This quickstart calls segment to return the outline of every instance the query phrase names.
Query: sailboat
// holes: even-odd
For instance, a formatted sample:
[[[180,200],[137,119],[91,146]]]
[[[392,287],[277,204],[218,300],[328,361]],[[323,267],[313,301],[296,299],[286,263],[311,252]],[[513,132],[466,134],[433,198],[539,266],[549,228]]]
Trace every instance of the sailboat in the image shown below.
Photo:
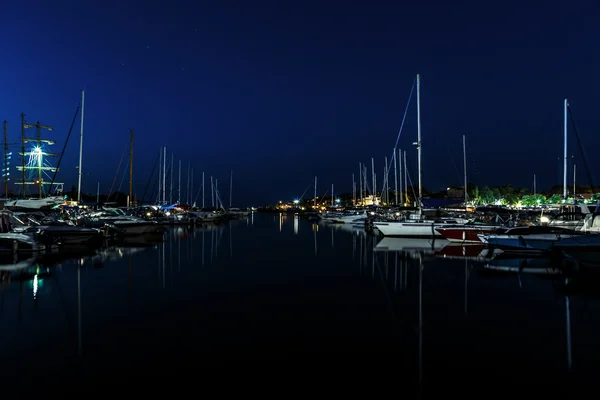
[[[417,93],[417,118],[418,140],[414,143],[417,147],[418,153],[418,211],[415,215],[411,215],[406,221],[388,221],[374,222],[374,227],[378,229],[384,236],[390,236],[420,238],[443,238],[442,234],[437,231],[436,228],[450,225],[465,224],[469,222],[469,219],[459,218],[451,218],[453,219],[442,218],[435,220],[427,220],[421,218],[422,202],[421,156],[421,130],[420,107],[420,76],[418,73],[416,77]]]

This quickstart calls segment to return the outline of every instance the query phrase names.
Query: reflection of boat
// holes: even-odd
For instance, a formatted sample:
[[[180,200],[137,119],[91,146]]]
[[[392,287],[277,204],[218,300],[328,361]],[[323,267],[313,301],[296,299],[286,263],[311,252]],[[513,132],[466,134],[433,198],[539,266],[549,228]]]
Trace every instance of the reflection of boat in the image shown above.
[[[113,261],[118,260],[122,258],[127,255],[133,255],[147,249],[147,247],[112,247],[99,251],[96,255],[92,257],[92,261],[95,262]]]
[[[570,260],[572,260],[579,264],[590,267],[600,267],[600,234],[585,234],[583,235],[564,238],[554,244],[554,249],[560,251]]]
[[[480,268],[477,268],[478,272],[488,273],[516,274],[523,273],[545,275],[560,275],[562,272],[552,260],[548,258],[539,257],[527,258],[505,258],[500,256],[483,264]]]
[[[583,235],[583,233],[564,228],[548,226],[518,226],[520,227],[502,228],[493,233],[487,234],[479,234],[478,236],[483,242],[495,247],[513,249],[536,251],[547,251],[552,249],[553,245],[559,241],[576,236]]]
[[[435,256],[450,259],[462,259],[481,260],[487,258],[491,258],[503,252],[499,249],[491,250],[484,245],[476,245],[472,244],[463,246],[462,244],[450,242],[445,246],[435,252]]]
[[[36,260],[36,256],[32,257],[24,258],[19,259],[18,257],[11,257],[13,256],[8,257],[4,256],[5,257],[0,257],[0,271],[17,271],[28,267],[32,265]]]
[[[365,234],[364,225],[365,224],[359,225],[348,223],[341,223],[339,224],[330,224],[328,228],[343,231],[350,233],[359,234]]]
[[[79,259],[91,257],[97,254],[97,249],[92,249],[86,246],[68,246],[65,251],[56,251],[40,254],[36,257],[36,261],[43,266],[52,266],[63,263],[69,260],[79,260]]]
[[[374,251],[391,252],[407,252],[405,253],[419,252],[425,254],[429,254],[433,255],[435,251],[441,249],[449,243],[446,239],[425,239],[403,238],[384,237],[381,241],[379,241],[375,247]]]
[[[156,233],[154,234],[147,234],[136,236],[130,236],[121,238],[111,242],[111,245],[122,247],[152,247],[157,245],[163,243],[164,239],[164,233]]]
[[[25,227],[19,232],[33,235],[41,243],[48,245],[58,244],[63,246],[80,245],[87,245],[93,247],[99,247],[103,244],[104,236],[102,230],[94,228],[68,225],[39,225],[35,226]]]

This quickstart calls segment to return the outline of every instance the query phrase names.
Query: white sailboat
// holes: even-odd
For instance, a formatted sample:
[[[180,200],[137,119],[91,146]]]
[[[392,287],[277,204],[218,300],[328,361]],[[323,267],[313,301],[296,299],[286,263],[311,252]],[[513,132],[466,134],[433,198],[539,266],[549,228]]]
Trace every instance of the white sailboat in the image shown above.
[[[417,95],[417,122],[418,138],[416,143],[418,154],[418,211],[415,215],[411,215],[407,220],[398,222],[396,221],[388,221],[374,222],[374,227],[378,229],[384,236],[390,236],[420,238],[440,238],[444,237],[435,228],[442,227],[452,224],[466,224],[469,220],[461,218],[430,220],[423,219],[421,214],[422,206],[422,187],[421,164],[421,130],[420,107],[420,76],[418,73],[416,77]]]

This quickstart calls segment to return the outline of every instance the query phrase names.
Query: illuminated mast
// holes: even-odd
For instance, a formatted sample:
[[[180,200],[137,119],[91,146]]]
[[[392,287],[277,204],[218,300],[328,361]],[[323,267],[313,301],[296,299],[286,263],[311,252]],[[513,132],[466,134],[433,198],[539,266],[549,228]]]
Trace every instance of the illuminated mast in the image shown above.
[[[25,122],[24,114],[22,114],[22,137],[21,139],[22,151],[18,153],[22,156],[22,165],[16,167],[18,171],[22,171],[22,181],[14,183],[22,186],[22,198],[27,194],[26,185],[38,185],[38,190],[39,198],[42,198],[44,194],[43,186],[52,184],[52,180],[45,181],[44,176],[51,172],[56,172],[57,168],[52,166],[44,160],[45,156],[55,157],[59,154],[46,153],[42,148],[43,145],[54,145],[55,141],[41,138],[41,130],[46,129],[51,132],[53,127],[41,125],[39,121],[35,124],[29,124]],[[36,128],[37,138],[29,138],[25,137],[25,128]],[[33,147],[27,150],[26,145],[30,142],[36,143]],[[62,188],[63,183],[55,183],[54,184]]]

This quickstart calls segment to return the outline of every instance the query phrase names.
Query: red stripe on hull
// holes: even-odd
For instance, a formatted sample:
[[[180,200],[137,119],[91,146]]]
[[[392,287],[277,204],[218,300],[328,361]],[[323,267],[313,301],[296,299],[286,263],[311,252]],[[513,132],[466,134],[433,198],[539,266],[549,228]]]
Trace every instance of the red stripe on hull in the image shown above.
[[[451,242],[470,243],[483,243],[477,235],[480,234],[488,234],[495,231],[497,227],[491,228],[438,228],[437,231],[448,240]]]

